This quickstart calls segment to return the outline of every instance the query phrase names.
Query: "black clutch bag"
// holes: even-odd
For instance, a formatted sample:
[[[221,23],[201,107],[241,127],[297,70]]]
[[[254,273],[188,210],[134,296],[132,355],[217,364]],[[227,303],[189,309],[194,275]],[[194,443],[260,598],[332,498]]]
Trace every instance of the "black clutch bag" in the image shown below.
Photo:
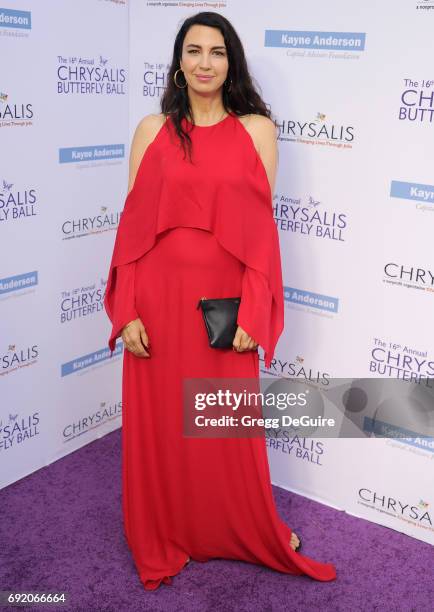
[[[208,299],[204,296],[198,301],[197,309],[201,307],[204,320],[209,340],[210,347],[215,348],[231,348],[237,327],[237,316],[241,297]]]

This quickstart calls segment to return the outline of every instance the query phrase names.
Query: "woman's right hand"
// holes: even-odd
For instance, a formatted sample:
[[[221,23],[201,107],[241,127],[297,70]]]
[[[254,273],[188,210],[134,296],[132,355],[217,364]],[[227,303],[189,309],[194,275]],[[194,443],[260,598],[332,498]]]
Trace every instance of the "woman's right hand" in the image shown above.
[[[123,341],[126,348],[136,356],[139,357],[150,357],[150,352],[145,349],[150,347],[148,336],[144,326],[140,318],[137,318],[123,327],[121,335]]]

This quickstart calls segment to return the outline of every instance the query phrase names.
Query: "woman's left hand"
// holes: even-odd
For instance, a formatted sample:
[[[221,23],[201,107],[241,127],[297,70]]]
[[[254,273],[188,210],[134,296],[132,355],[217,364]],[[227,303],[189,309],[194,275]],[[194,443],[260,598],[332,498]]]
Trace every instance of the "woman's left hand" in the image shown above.
[[[235,336],[233,342],[233,350],[237,352],[243,352],[247,350],[256,350],[258,343],[249,335],[238,325]]]

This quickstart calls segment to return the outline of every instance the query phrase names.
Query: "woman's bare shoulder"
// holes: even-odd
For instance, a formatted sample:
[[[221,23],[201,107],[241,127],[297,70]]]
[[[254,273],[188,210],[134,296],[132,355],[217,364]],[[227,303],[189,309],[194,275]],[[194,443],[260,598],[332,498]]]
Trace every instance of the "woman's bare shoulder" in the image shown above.
[[[270,118],[266,116],[258,114],[245,114],[238,117],[245,127],[257,132],[265,134],[275,132],[276,128],[274,121]]]
[[[275,125],[273,120],[266,116],[253,113],[246,115],[237,115],[238,119],[245,124],[249,124],[257,126],[266,126]]]
[[[157,114],[149,114],[143,117],[139,122],[136,128],[135,133],[139,138],[140,142],[148,143],[152,141],[159,130],[164,123],[166,119],[166,115],[162,113]]]
[[[162,114],[151,114],[147,115],[140,120],[135,130],[131,145],[129,163],[129,172],[128,193],[132,188],[141,161],[148,147],[154,140],[165,121],[165,115],[161,113]]]
[[[237,116],[252,138],[253,141],[257,150],[261,149],[265,146],[269,146],[276,141],[277,129],[273,120],[263,115],[257,114],[246,114],[246,115]]]

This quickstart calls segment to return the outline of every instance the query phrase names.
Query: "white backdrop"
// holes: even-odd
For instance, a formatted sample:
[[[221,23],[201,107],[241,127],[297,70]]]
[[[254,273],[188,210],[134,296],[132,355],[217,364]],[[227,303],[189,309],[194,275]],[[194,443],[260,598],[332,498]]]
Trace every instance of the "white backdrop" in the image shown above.
[[[274,212],[281,244],[286,305],[285,326],[271,370],[261,367],[261,376],[296,377],[327,388],[332,378],[411,378],[421,386],[434,376],[434,332],[431,324],[434,284],[429,248],[434,221],[434,186],[432,144],[434,101],[434,78],[431,61],[434,1],[385,1],[380,4],[338,0],[304,3],[268,0],[265,11],[261,0],[216,2],[164,2],[92,0],[22,3],[5,1],[0,12],[0,56],[9,58],[1,70],[0,89],[1,166],[0,171],[0,239],[1,385],[0,438],[1,486],[6,486],[120,426],[122,345],[110,360],[106,344],[110,325],[101,306],[110,256],[127,186],[129,144],[138,121],[146,114],[159,111],[159,98],[165,86],[174,37],[184,18],[202,10],[217,10],[230,19],[242,39],[251,71],[281,127],[279,171],[274,196]],[[383,439],[303,440],[291,436],[267,442],[273,483],[434,544],[434,447]],[[326,305],[311,305],[314,298],[322,298]],[[427,424],[434,433],[431,410]]]

